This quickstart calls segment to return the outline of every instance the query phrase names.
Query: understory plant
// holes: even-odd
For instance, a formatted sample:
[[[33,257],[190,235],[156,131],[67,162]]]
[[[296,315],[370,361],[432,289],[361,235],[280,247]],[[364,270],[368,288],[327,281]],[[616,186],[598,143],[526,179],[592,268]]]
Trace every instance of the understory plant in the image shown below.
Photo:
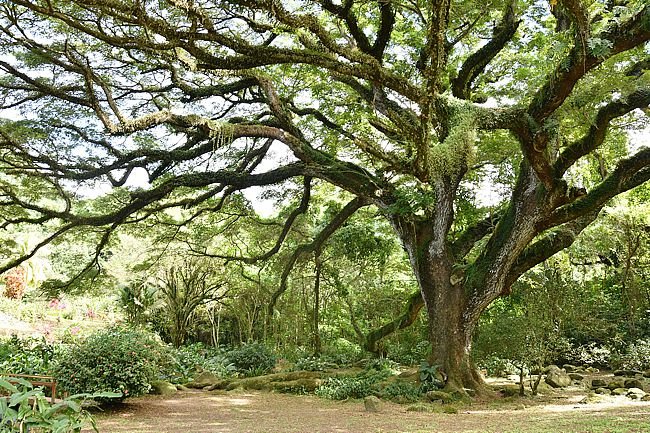
[[[610,362],[611,366],[615,368],[645,370],[650,369],[650,339],[641,339],[629,344],[620,354],[614,353],[611,355]]]
[[[237,369],[231,362],[226,355],[221,349],[205,345],[202,343],[195,343],[175,348],[169,348],[170,362],[163,373],[164,378],[175,383],[184,383],[192,380],[197,373],[204,371],[208,371],[220,377],[227,377],[233,374]]]
[[[315,391],[318,396],[334,400],[344,400],[350,398],[362,398],[372,395],[380,395],[380,387],[377,385],[392,374],[387,370],[377,371],[368,370],[353,376],[330,377]]]
[[[15,335],[10,338],[5,340],[0,340],[0,372],[18,374],[34,374],[41,375],[49,373],[51,367],[51,363],[55,355],[55,346],[42,339],[30,338],[19,338]]]
[[[425,361],[421,363],[419,370],[419,374],[420,388],[422,392],[425,392],[438,389],[444,387],[444,378],[441,374],[439,370],[439,366],[434,364],[430,364]]]
[[[239,372],[245,375],[252,376],[263,374],[268,372],[275,366],[276,358],[269,348],[262,344],[257,342],[245,344],[228,352],[227,357]]]
[[[154,337],[144,330],[120,327],[96,332],[80,343],[74,345],[62,353],[53,371],[58,383],[62,389],[72,394],[106,392],[111,392],[120,395],[117,399],[140,395],[149,391],[151,382],[157,378],[158,372],[162,365],[168,363],[163,347]]]
[[[40,388],[35,388],[27,381],[20,379],[10,382],[0,376],[0,394],[9,394],[7,398],[0,398],[0,433],[79,433],[84,428],[91,427],[94,431],[98,432],[95,420],[85,407],[86,402],[98,399],[105,399],[120,396],[113,393],[79,394],[71,396],[57,403],[51,403]]]
[[[382,399],[389,400],[399,403],[410,403],[418,401],[422,396],[422,388],[410,382],[404,381],[396,381],[388,384],[380,390],[379,395]]]

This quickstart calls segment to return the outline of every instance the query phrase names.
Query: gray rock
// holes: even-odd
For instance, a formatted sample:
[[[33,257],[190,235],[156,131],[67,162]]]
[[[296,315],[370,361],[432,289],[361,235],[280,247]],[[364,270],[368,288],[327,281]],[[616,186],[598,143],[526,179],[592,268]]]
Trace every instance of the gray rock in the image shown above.
[[[611,390],[613,390],[619,388],[625,388],[625,384],[624,380],[619,378],[616,378],[609,382],[610,383],[606,386]]]
[[[626,379],[624,383],[624,387],[627,388],[635,388],[644,389],[644,385],[645,385],[643,381],[638,379]]]
[[[375,396],[369,396],[364,398],[364,403],[365,411],[370,412],[379,412],[380,408],[381,400]]]
[[[650,370],[645,370],[647,371],[644,371],[642,375],[644,376],[642,377],[650,378]]]
[[[583,375],[578,373],[573,372],[568,374],[571,379],[575,381],[582,381],[586,378]]]
[[[607,383],[605,380],[601,379],[592,379],[591,382],[591,387],[595,389],[598,388],[602,388],[607,387]]]
[[[606,395],[610,395],[611,393],[611,391],[609,389],[602,387],[595,389],[595,391],[593,391],[597,394]]]
[[[603,401],[603,397],[600,395],[596,395],[592,394],[585,397],[577,403],[582,404],[592,404],[599,403]]]
[[[162,395],[169,395],[173,394],[177,392],[176,386],[168,382],[160,380],[151,382],[151,394]]]
[[[623,388],[615,388],[617,389],[613,389],[611,392],[612,395],[626,395],[628,391],[627,389]]]
[[[197,375],[192,382],[185,384],[186,387],[194,389],[203,389],[212,386],[220,380],[215,374],[208,371],[204,371]]]
[[[583,371],[581,367],[579,367],[569,364],[564,364],[562,368],[568,373],[575,373],[581,371]]]
[[[646,394],[642,389],[636,388],[629,388],[626,394],[627,396],[628,397],[632,399],[639,400],[646,396]]]
[[[433,402],[437,401],[441,401],[443,403],[449,403],[453,401],[455,401],[454,400],[453,396],[449,393],[442,391],[434,390],[426,393],[426,396],[429,401]]]
[[[543,375],[544,374],[547,374],[553,371],[563,371],[557,365],[553,365],[551,364],[542,370]]]
[[[647,394],[641,398],[641,401],[650,401],[650,394]]]
[[[555,388],[562,388],[571,385],[571,379],[569,375],[565,372],[557,367],[554,369],[549,369],[549,370],[545,379],[546,383]]]
[[[178,384],[180,385],[176,385],[176,389],[179,391],[190,391],[190,388],[187,387],[183,385]]]
[[[590,366],[585,369],[586,372],[594,374],[595,373],[599,373],[599,369],[594,367],[592,367]]]

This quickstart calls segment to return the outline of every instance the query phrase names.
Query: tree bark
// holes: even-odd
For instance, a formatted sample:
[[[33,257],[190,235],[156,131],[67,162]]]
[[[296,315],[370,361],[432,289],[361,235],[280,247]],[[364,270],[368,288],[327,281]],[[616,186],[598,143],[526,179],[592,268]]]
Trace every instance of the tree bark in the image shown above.
[[[430,280],[422,279],[420,283],[428,317],[429,340],[431,344],[431,353],[429,359],[430,365],[437,365],[445,380],[445,390],[465,392],[465,389],[472,389],[479,393],[485,391],[485,383],[478,373],[471,360],[471,349],[472,337],[477,324],[473,314],[468,314],[470,306],[465,288],[461,283],[453,285],[447,278],[446,285],[443,279],[436,284],[431,284]],[[430,269],[440,268],[431,262]]]
[[[437,365],[445,380],[445,388],[449,391],[459,391],[465,394],[467,388],[484,394],[488,389],[470,358],[472,338],[482,312],[498,297],[508,293],[509,287],[508,275],[519,256],[538,233],[536,227],[548,213],[551,201],[555,199],[556,191],[546,191],[530,165],[524,163],[513,195],[512,204],[504,211],[481,254],[468,264],[455,255],[449,233],[454,216],[453,207],[455,192],[458,184],[449,179],[443,179],[435,185],[436,202],[430,215],[415,219],[411,216],[392,216],[391,222],[407,252],[422,295],[428,318],[429,339],[432,349],[429,361],[431,365]]]
[[[438,242],[440,233],[431,224],[424,221],[417,223],[406,224],[402,221],[394,224],[409,255],[422,295],[428,318],[429,341],[432,347],[429,363],[438,367],[445,380],[447,390],[465,392],[470,389],[482,394],[486,389],[484,382],[473,365],[470,358],[472,336],[476,326],[478,315],[473,313],[471,298],[463,284],[464,280],[456,277],[453,272],[453,261],[446,242]]]

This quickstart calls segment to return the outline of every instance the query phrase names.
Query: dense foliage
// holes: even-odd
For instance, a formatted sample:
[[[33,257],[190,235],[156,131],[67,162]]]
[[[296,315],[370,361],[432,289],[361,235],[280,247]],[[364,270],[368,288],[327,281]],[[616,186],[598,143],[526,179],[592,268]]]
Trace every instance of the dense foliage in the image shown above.
[[[0,398],[0,433],[21,433],[25,432],[44,433],[79,433],[85,428],[91,427],[96,432],[98,431],[93,417],[84,405],[87,400],[113,398],[118,395],[111,393],[86,394],[70,396],[55,404],[51,403],[41,390],[33,388],[29,382],[21,380],[16,384],[10,383],[0,376],[0,390],[9,394],[8,399]]]
[[[376,385],[381,381],[387,378],[389,373],[385,371],[365,371],[354,376],[333,377],[326,380],[315,392],[318,396],[334,400],[344,400],[350,398],[362,398],[367,396],[379,394],[379,389]]]
[[[227,353],[227,358],[239,372],[248,375],[260,375],[268,372],[276,365],[276,357],[268,347],[260,343],[248,343],[232,350]]]
[[[236,371],[236,367],[231,363],[225,352],[221,349],[205,345],[201,343],[194,343],[175,348],[176,347],[169,348],[166,352],[170,358],[170,362],[161,370],[161,376],[173,383],[185,383],[190,381],[199,373],[203,371],[207,371],[221,377],[226,377],[232,374]]]
[[[121,399],[149,392],[151,382],[156,378],[161,367],[168,361],[164,355],[161,345],[149,334],[141,330],[117,327],[97,332],[81,342],[70,347],[58,357],[53,373],[62,390],[72,394],[107,392],[118,393]]]
[[[0,373],[26,374],[37,375],[44,375],[50,372],[56,349],[55,345],[47,342],[43,339],[28,338],[22,339],[12,336],[10,339],[0,340]]]

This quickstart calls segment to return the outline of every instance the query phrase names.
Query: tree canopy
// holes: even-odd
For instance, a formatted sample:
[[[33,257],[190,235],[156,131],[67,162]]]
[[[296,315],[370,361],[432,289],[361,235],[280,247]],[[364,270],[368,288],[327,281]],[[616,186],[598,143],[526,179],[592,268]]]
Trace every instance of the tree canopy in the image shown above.
[[[650,179],[650,147],[628,146],[626,129],[643,128],[650,99],[650,7],[643,0],[458,0],[357,1],[205,0],[8,0],[0,3],[0,107],[6,114],[0,125],[0,227],[46,225],[48,232],[28,254],[7,257],[0,271],[14,267],[57,238],[82,232],[97,244],[92,267],[118,227],[135,224],[190,225],[236,201],[242,189],[283,185],[302,197],[270,249],[256,256],[211,252],[214,256],[251,263],[269,258],[281,249],[291,227],[308,208],[312,189],[318,182],[330,183],[347,194],[347,203],[331,215],[318,234],[288,259],[294,262],[300,254],[315,253],[358,210],[372,205],[389,221],[408,254],[421,294],[414,294],[405,314],[384,331],[405,326],[414,313],[427,306],[433,360],[447,376],[449,388],[481,387],[468,359],[471,337],[481,312],[528,270],[570,245],[610,199]],[[113,191],[95,200],[80,199],[79,193],[109,183]],[[481,201],[488,183],[498,187],[500,200]],[[128,187],[131,175],[144,169],[148,184]],[[281,295],[293,263],[288,264],[271,304]]]

